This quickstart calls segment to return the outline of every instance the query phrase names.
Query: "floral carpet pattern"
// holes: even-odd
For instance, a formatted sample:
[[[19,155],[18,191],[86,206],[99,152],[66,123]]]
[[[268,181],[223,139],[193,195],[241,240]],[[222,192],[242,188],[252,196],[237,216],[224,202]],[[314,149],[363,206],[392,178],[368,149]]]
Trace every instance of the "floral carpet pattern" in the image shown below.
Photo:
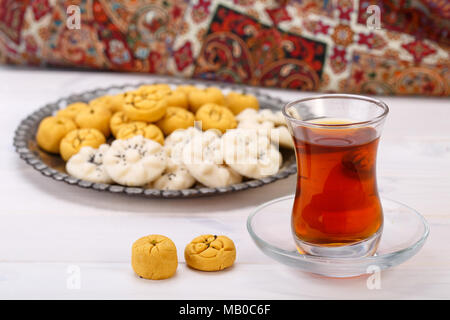
[[[75,67],[161,74],[245,84],[313,91],[370,94],[450,96],[450,4],[445,0],[192,0],[0,0],[0,63],[26,65]],[[71,6],[78,8],[80,29],[70,28],[67,21],[74,16],[67,10]],[[373,13],[373,4],[380,8],[380,29],[367,24]]]

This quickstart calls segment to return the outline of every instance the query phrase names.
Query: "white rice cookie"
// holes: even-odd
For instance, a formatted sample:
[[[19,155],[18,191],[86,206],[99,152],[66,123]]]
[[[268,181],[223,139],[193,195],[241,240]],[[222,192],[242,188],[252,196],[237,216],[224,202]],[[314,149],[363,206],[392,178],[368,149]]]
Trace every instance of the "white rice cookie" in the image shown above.
[[[248,109],[245,109],[241,112],[235,117],[238,122],[244,121],[248,120],[259,121],[258,111],[254,109],[250,108],[246,108]]]
[[[279,111],[273,112],[272,110],[268,109],[264,109],[259,111],[258,116],[258,120],[261,122],[268,121],[273,122],[275,126],[282,126],[280,125],[287,126],[286,121],[281,111]]]
[[[93,148],[88,146],[84,147],[76,154],[70,158],[66,164],[66,170],[70,175],[80,179],[96,183],[104,183],[108,184],[114,182],[106,171],[103,162],[105,153],[109,150],[110,146],[106,144],[101,144],[97,150]]]
[[[238,124],[238,128],[242,129],[255,130],[258,134],[263,135],[268,137],[269,136],[271,131],[274,127],[274,123],[270,121],[258,122],[251,120],[244,120]]]
[[[271,142],[276,145],[278,144],[279,146],[287,148],[294,149],[295,148],[293,140],[289,131],[287,127],[283,126],[279,126],[271,130],[270,134]]]
[[[266,136],[270,138],[270,140],[273,144],[281,146],[287,148],[294,149],[294,144],[291,136],[287,127],[283,126],[274,127],[274,123],[270,121],[265,121],[261,123],[249,120],[246,120],[239,123],[238,128],[242,129],[257,130],[258,134]]]
[[[153,188],[164,190],[178,190],[187,189],[193,186],[196,181],[194,177],[190,174],[188,170],[184,164],[178,164],[174,162],[169,158],[167,163],[167,167],[163,175],[155,180],[153,183]]]
[[[104,165],[107,172],[114,181],[119,184],[129,186],[142,186],[152,181],[161,176],[166,167],[166,155],[163,148],[159,143],[141,136],[136,136],[126,140],[115,140],[104,156]]]
[[[282,158],[281,154],[274,145],[272,145],[268,137],[263,135],[258,134],[254,131],[242,129],[229,130],[222,138],[224,151],[224,160],[230,167],[240,174],[248,178],[259,179],[277,173],[282,162]]]
[[[229,167],[223,164],[223,156],[221,144],[221,139],[218,134],[212,131],[207,131],[200,135],[195,135],[191,141],[184,146],[182,157],[183,162],[191,175],[198,181],[205,186],[213,188],[226,186],[232,184],[238,183],[242,181],[242,177]]]
[[[165,147],[169,147],[169,148],[179,143],[182,143],[189,139],[193,135],[197,133],[201,133],[202,132],[194,127],[190,127],[186,129],[178,129],[173,132],[165,138]]]
[[[171,158],[171,161],[175,164],[179,165],[183,164],[182,159],[182,152],[185,146],[195,135],[199,135],[203,134],[201,131],[193,127],[186,129],[179,129],[170,134],[165,140],[164,148],[167,156]]]

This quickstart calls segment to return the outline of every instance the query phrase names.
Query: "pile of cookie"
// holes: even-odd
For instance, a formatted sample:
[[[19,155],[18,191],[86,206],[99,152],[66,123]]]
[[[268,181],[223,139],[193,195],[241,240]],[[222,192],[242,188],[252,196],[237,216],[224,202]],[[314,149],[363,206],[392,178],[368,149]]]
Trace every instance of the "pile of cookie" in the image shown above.
[[[179,86],[173,89],[168,84],[152,84],[119,94],[102,96],[88,102],[77,102],[69,105],[55,114],[42,120],[37,131],[36,139],[40,148],[51,153],[59,154],[66,163],[66,171],[76,178],[97,183],[115,183],[127,186],[140,186],[165,190],[177,190],[190,188],[197,183],[209,187],[221,187],[240,182],[244,178],[256,179],[275,174],[283,161],[277,145],[293,149],[293,144],[281,112],[273,112],[267,109],[259,111],[259,103],[256,96],[234,92],[225,93],[214,87]],[[246,153],[244,162],[239,153]],[[249,155],[247,150],[258,150]],[[238,146],[246,146],[244,152]]]

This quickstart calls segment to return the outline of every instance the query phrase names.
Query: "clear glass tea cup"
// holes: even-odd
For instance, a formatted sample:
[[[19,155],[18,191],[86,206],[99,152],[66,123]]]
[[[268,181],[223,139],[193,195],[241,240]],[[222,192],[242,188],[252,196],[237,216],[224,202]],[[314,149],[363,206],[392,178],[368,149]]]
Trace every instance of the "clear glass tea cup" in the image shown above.
[[[376,174],[376,161],[378,144],[384,122],[389,111],[387,105],[382,101],[364,96],[337,94],[329,94],[310,97],[294,101],[284,106],[283,113],[287,121],[290,132],[294,140],[297,163],[297,187],[291,218],[292,230],[299,253],[329,257],[362,257],[374,254],[380,239],[383,227],[383,212],[378,192]]]

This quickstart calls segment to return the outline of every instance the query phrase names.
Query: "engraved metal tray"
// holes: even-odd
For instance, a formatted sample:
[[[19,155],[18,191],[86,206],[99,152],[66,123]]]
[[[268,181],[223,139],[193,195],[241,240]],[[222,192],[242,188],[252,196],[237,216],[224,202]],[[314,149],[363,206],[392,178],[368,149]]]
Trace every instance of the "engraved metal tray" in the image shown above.
[[[187,198],[217,195],[245,190],[251,188],[257,188],[289,176],[296,173],[295,153],[291,150],[280,148],[283,158],[283,163],[279,171],[275,174],[261,179],[244,180],[240,183],[218,188],[211,188],[196,184],[193,188],[180,190],[163,190],[140,187],[130,187],[114,184],[105,184],[95,183],[79,179],[69,175],[65,170],[65,163],[60,156],[45,152],[38,147],[35,136],[39,124],[42,119],[53,114],[58,110],[64,108],[69,104],[79,101],[87,102],[99,96],[118,93],[129,90],[136,89],[139,85],[165,82],[173,86],[185,84],[195,85],[201,87],[215,86],[225,91],[231,90],[255,95],[259,101],[261,109],[280,110],[285,103],[278,98],[272,97],[253,88],[243,88],[235,85],[214,83],[213,84],[187,80],[175,79],[165,79],[161,81],[153,81],[142,83],[101,88],[69,96],[43,106],[22,120],[15,132],[14,139],[14,145],[17,152],[24,161],[45,176],[74,186],[113,193],[123,193],[129,195],[138,195],[150,198]]]

